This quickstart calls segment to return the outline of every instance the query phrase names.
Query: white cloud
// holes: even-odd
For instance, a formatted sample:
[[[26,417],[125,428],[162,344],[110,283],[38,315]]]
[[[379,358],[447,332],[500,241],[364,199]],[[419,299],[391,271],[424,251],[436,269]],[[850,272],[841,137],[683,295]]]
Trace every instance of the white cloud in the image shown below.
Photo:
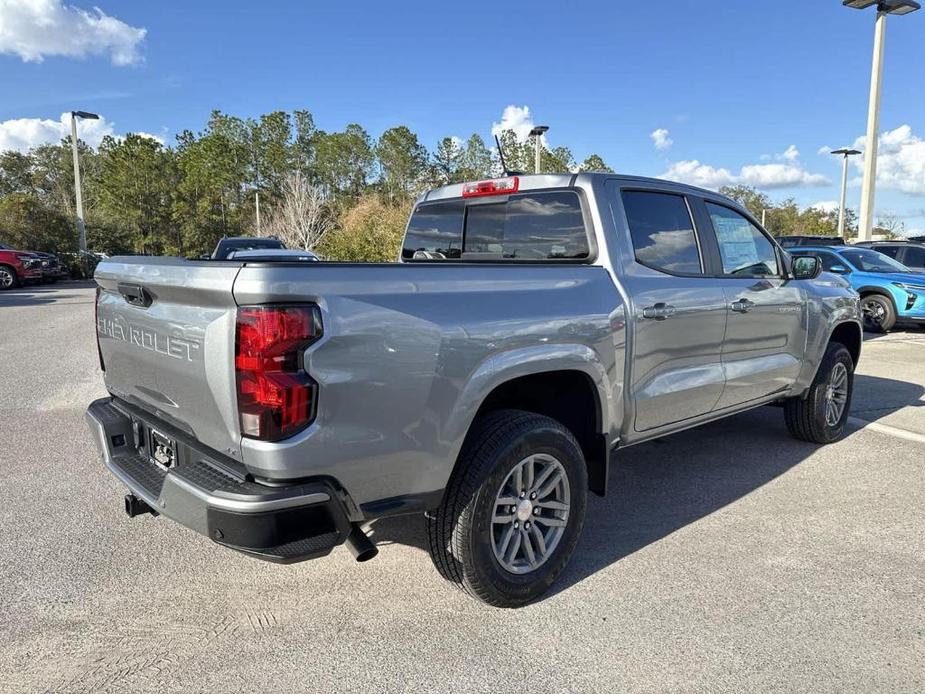
[[[829,213],[838,211],[840,206],[838,201],[830,200],[820,201],[810,205],[810,209],[818,210],[825,213]]]
[[[800,152],[795,145],[790,145],[785,152],[777,155],[777,159],[789,162],[796,162],[800,156]]]
[[[735,183],[735,178],[729,170],[722,168],[718,169],[695,160],[675,162],[666,173],[662,174],[661,178],[687,183],[701,187],[715,189]]]
[[[830,185],[831,181],[825,175],[809,173],[799,165],[787,164],[758,164],[742,166],[738,180],[742,183],[760,188],[770,189],[796,187],[818,187]]]
[[[814,187],[830,185],[831,181],[823,175],[809,173],[797,164],[755,164],[743,166],[737,175],[724,168],[716,168],[696,160],[675,162],[661,177],[702,187],[715,189],[726,185],[743,184],[765,189],[800,187]]]
[[[925,196],[925,140],[913,133],[910,125],[903,125],[893,130],[880,134],[877,159],[878,169],[877,184],[883,188],[894,189],[914,196]],[[853,146],[857,149],[865,150],[866,136],[856,138]],[[858,171],[863,171],[863,157],[857,157],[852,160]]]
[[[650,137],[653,141],[655,148],[661,151],[669,149],[675,142],[669,137],[669,130],[662,128],[660,128],[650,133]]]
[[[70,112],[61,113],[60,120],[33,118],[12,119],[0,122],[0,152],[11,150],[25,152],[31,148],[45,144],[56,144],[70,135]],[[115,135],[114,124],[101,116],[98,120],[82,119],[78,120],[78,138],[94,148],[98,147],[104,137],[108,135],[120,138],[125,135]],[[159,135],[140,131],[135,134],[157,141],[163,146],[167,132],[165,128]]]
[[[147,29],[130,26],[95,7],[89,11],[65,4],[60,0],[0,0],[0,53],[16,55],[26,62],[41,62],[48,56],[83,57],[90,55],[109,55],[114,65],[128,65],[141,61],[139,50]]]
[[[0,122],[0,151],[13,150],[24,152],[33,147],[44,144],[55,144],[70,134],[70,112],[64,112],[58,120],[31,118],[12,119]],[[97,147],[105,136],[113,134],[113,124],[102,117],[97,120],[78,120],[78,138],[91,146]]]
[[[530,114],[530,110],[528,106],[524,106],[508,105],[503,111],[500,122],[494,122],[491,129],[492,135],[500,136],[505,130],[512,130],[515,134],[519,141],[524,142],[528,137],[530,132],[534,126],[534,122]]]

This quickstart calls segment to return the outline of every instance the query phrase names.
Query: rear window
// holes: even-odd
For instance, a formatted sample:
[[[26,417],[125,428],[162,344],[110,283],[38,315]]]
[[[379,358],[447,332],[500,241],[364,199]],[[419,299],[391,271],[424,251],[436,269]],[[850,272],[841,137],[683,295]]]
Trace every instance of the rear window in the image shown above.
[[[401,257],[409,261],[444,260],[478,261],[483,260],[524,260],[529,261],[586,259],[591,255],[579,196],[573,191],[548,191],[513,195],[495,200],[466,202],[461,200],[423,204],[416,209],[410,221]]]

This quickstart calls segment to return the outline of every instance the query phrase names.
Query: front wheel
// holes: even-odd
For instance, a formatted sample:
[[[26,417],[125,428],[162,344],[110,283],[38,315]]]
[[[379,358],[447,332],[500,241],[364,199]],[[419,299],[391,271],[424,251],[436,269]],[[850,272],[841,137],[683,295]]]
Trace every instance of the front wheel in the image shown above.
[[[894,327],[896,320],[896,312],[891,301],[888,297],[878,294],[871,294],[861,298],[861,307],[864,329],[871,332],[886,332]]]
[[[496,607],[519,607],[544,593],[564,569],[573,554],[582,528],[587,502],[587,471],[581,448],[569,430],[552,418],[516,410],[503,410],[480,417],[467,438],[441,506],[427,520],[431,557],[441,575],[474,597]]]
[[[853,389],[854,363],[849,351],[842,344],[833,342],[829,344],[812,385],[805,398],[792,398],[785,403],[785,419],[789,431],[796,439],[822,444],[832,443],[843,437],[849,413]]]
[[[0,265],[0,290],[16,288],[19,284],[17,275],[14,269],[6,265]]]

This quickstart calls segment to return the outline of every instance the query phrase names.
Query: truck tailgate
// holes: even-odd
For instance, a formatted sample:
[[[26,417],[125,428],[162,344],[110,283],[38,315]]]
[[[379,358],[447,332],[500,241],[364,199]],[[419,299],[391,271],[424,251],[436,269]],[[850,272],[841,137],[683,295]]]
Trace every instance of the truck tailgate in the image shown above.
[[[198,439],[215,450],[240,459],[240,432],[236,414],[236,395],[234,369],[235,304],[232,289],[240,264],[190,261],[176,258],[145,257],[137,262],[130,258],[116,258],[103,261],[97,268],[95,278],[101,289],[98,300],[97,329],[107,388],[113,394],[152,413]]]

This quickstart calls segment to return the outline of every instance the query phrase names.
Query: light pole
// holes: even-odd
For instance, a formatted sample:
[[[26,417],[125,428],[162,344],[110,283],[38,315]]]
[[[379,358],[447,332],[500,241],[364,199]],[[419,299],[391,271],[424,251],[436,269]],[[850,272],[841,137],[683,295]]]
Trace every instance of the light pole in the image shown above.
[[[870,240],[873,224],[879,128],[879,115],[881,96],[883,57],[887,14],[904,15],[920,9],[921,5],[913,0],[843,0],[843,5],[856,9],[865,9],[872,6],[877,7],[868,116],[864,170],[859,223],[859,240]]]
[[[833,155],[843,155],[843,169],[840,196],[838,225],[838,236],[845,240],[846,201],[846,197],[848,174],[849,157],[855,155],[861,154],[860,150],[843,148],[831,152]]]
[[[535,138],[535,173],[540,173],[541,165],[541,148],[542,150],[541,139],[542,135],[549,130],[549,126],[542,125],[536,126],[528,133]]]
[[[71,111],[71,139],[73,158],[75,186],[78,241],[79,251],[86,251],[86,237],[79,160],[79,154],[77,140],[77,127],[76,123],[78,118],[89,119],[97,119],[100,117],[96,114],[84,111]]]

